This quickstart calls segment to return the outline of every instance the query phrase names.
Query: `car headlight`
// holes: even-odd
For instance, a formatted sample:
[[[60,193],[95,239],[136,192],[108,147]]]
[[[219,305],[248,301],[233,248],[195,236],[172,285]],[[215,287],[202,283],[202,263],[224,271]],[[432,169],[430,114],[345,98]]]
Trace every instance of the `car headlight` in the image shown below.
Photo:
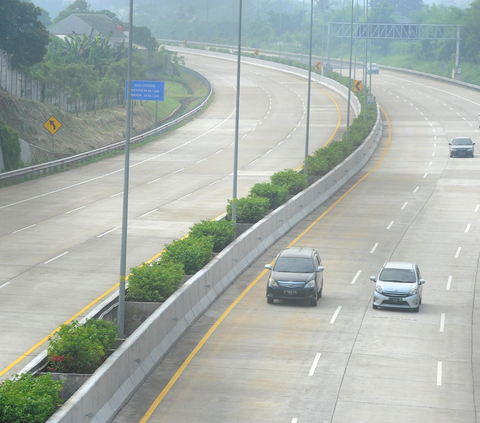
[[[473,151],[473,148],[468,148],[468,151]]]
[[[272,278],[269,278],[268,282],[268,286],[278,286],[278,285],[277,281]]]
[[[410,295],[414,295],[417,294],[417,287],[412,287],[410,291]]]
[[[315,280],[313,279],[314,280],[310,280],[309,283],[308,281],[304,287],[305,288],[313,288],[315,285]]]
[[[375,289],[377,293],[383,294],[383,291],[380,285],[376,285]]]

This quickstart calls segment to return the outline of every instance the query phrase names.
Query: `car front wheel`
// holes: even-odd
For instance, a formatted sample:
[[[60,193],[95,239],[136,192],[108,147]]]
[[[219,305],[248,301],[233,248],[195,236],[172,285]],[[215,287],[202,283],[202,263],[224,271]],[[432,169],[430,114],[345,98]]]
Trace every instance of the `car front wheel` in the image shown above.
[[[272,298],[267,297],[267,303],[269,304],[273,304],[274,303],[274,299]]]

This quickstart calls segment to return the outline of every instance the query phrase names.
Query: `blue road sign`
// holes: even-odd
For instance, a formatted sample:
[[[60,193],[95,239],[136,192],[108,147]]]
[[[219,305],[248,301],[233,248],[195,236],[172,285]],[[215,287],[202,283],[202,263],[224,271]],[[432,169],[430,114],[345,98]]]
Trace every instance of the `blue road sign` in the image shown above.
[[[164,85],[165,85],[163,81],[141,81],[131,80],[131,100],[136,100],[164,101]],[[127,80],[125,83],[125,97],[127,100]]]

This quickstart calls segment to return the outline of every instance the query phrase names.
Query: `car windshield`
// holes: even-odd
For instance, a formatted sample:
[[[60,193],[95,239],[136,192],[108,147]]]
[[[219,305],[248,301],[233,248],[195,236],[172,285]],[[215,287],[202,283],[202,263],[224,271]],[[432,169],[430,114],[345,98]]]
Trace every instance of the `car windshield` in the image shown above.
[[[454,139],[452,143],[454,145],[471,145],[472,143],[471,139]]]
[[[301,273],[310,273],[314,272],[314,267],[313,262],[311,258],[291,257],[279,257],[276,262],[274,266],[274,271],[278,272]]]
[[[413,269],[400,269],[384,268],[379,276],[379,280],[387,282],[413,283],[416,281],[415,274]]]

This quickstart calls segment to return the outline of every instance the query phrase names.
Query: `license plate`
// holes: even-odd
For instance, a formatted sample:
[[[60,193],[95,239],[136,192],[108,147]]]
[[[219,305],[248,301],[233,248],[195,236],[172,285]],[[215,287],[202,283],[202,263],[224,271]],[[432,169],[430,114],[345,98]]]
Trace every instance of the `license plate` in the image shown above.
[[[297,295],[297,291],[287,290],[285,292],[286,295]]]
[[[402,298],[390,298],[389,300],[392,302],[400,303],[404,301],[403,300]]]

